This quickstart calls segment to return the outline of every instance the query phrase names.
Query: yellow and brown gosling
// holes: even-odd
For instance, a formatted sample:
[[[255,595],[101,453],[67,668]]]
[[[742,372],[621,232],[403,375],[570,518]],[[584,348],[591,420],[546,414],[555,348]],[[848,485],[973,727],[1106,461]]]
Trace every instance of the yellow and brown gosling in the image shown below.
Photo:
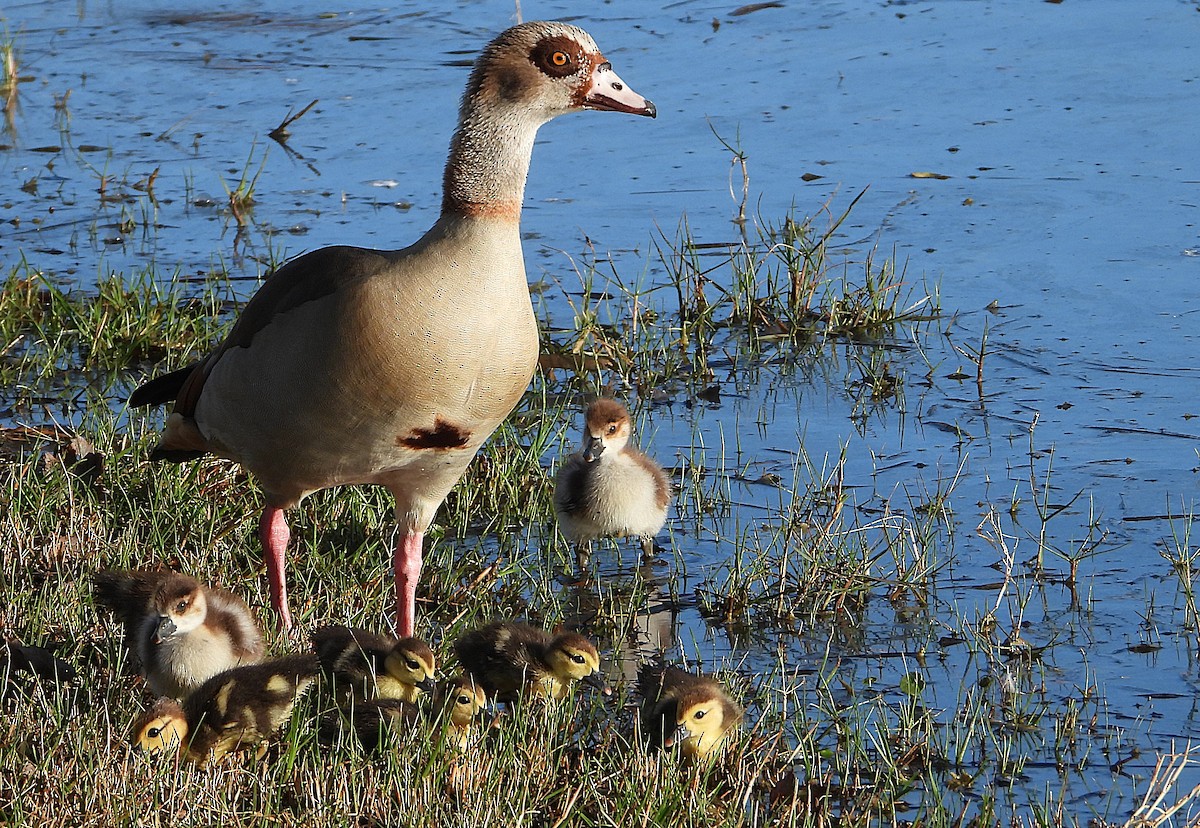
[[[639,687],[642,699],[641,718],[643,732],[651,748],[671,748],[678,742],[685,757],[708,757],[719,749],[730,732],[740,724],[743,715],[740,706],[730,698],[720,683],[708,676],[693,674],[674,667],[655,667],[647,665],[639,673]]]
[[[232,668],[260,662],[264,654],[264,643],[254,618],[244,601],[226,590],[206,586],[193,578],[170,570],[148,571],[121,571],[105,570],[93,574],[94,598],[97,603],[110,609],[124,624],[126,646],[136,654],[149,687],[156,695],[184,699],[209,678]]]
[[[415,638],[399,639],[357,628],[342,626],[326,626],[313,631],[311,638],[314,649],[326,675],[332,678],[338,686],[348,687],[356,699],[397,699],[415,703],[422,691],[429,692],[435,688],[436,657],[425,641]]]
[[[448,736],[448,744],[459,750],[465,750],[471,745],[474,722],[487,705],[487,697],[483,688],[469,675],[460,674],[443,680],[439,683],[435,698],[435,709]]]
[[[559,699],[565,696],[571,684],[580,680],[606,693],[610,692],[599,668],[599,655],[595,646],[584,636],[574,633],[562,633],[553,636],[544,630],[522,623],[497,621],[463,636],[455,642],[454,649],[463,668],[484,690],[490,699],[513,703],[523,695]]]
[[[435,695],[432,709],[424,712],[415,704],[395,698],[354,701],[345,712],[356,738],[367,752],[376,753],[386,749],[390,732],[409,733],[414,732],[424,718],[431,726],[442,728],[447,735],[446,746],[456,750],[466,750],[471,744],[473,722],[486,705],[486,697],[482,689],[469,677],[457,676],[439,683]],[[334,727],[324,727],[323,734],[332,736]]]
[[[160,698],[149,711],[134,723],[132,741],[137,748],[149,754],[178,750],[190,760],[201,765],[218,760],[227,754],[260,745],[282,727],[289,718],[297,700],[319,676],[320,668],[315,656],[304,654],[284,657],[259,664],[237,667],[210,678],[181,704],[171,698]],[[265,750],[264,744],[259,751],[260,756]]]
[[[664,526],[671,493],[670,483],[662,469],[655,461],[628,443],[634,427],[626,406],[612,399],[600,398],[591,403],[586,412],[582,450],[566,458],[556,476],[553,502],[560,531],[585,554],[592,541],[601,537],[636,537],[641,539],[644,555],[654,553],[654,537]]]

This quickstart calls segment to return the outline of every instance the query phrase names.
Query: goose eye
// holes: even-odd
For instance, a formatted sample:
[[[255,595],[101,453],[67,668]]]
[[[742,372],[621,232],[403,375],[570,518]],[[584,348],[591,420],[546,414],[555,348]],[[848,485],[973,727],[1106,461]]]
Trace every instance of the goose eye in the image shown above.
[[[585,660],[583,656],[579,654],[571,654],[571,660],[575,663],[581,665],[585,664]]]
[[[564,67],[570,64],[570,57],[563,51],[560,50],[553,53],[550,58],[550,62],[556,67]]]
[[[419,665],[416,661],[412,659],[408,659],[406,662],[407,667],[411,670],[415,671],[419,670]]]
[[[698,720],[704,718],[707,712],[703,710],[699,710],[694,714],[694,718]]]
[[[466,695],[460,695],[457,700],[457,704],[466,706],[471,703],[471,698]]]
[[[182,613],[186,611],[188,605],[186,600],[184,601],[180,601],[176,606],[176,612]]]
[[[156,739],[160,737],[161,733],[161,728],[157,727],[151,727],[147,732],[147,736],[152,739]]]
[[[617,425],[615,424],[610,424],[608,428],[608,434],[612,434],[616,433],[617,429]]]

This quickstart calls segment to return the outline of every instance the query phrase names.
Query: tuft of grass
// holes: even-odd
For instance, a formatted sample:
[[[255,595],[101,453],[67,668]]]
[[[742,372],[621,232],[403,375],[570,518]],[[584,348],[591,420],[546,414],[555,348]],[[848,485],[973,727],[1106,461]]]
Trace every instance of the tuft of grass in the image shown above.
[[[254,166],[254,156],[256,145],[252,144],[246,162],[241,171],[239,179],[231,187],[228,182],[221,180],[227,195],[227,200],[231,213],[240,229],[248,225],[249,212],[253,207],[255,200],[254,196],[258,181],[265,167],[268,153],[265,149],[256,171],[251,172]]]
[[[204,351],[222,335],[231,304],[229,282],[220,273],[206,280],[200,292],[175,280],[164,285],[150,270],[127,275],[109,273],[98,277],[95,292],[73,290],[48,273],[24,262],[13,267],[0,285],[0,379],[5,389],[0,399],[17,408],[68,388],[106,387],[133,369],[170,358],[181,363]]]

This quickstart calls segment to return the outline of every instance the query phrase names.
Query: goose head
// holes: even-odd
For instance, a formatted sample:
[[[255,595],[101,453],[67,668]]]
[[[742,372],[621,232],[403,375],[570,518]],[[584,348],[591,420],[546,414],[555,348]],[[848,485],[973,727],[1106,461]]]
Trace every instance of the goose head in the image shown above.
[[[676,741],[680,741],[682,753],[686,756],[708,756],[720,746],[728,732],[740,722],[741,714],[737,706],[722,694],[714,691],[701,690],[682,694],[677,703],[677,729],[673,738],[664,739],[664,746],[669,747]]]
[[[496,111],[521,111],[541,124],[562,114],[585,109],[620,112],[656,117],[655,106],[623,82],[587,32],[575,26],[555,21],[534,21],[515,26],[503,32],[488,45],[475,64],[464,98],[464,115],[467,107],[481,107]]]
[[[207,602],[203,586],[192,578],[177,574],[165,579],[156,592],[154,598],[153,609],[157,615],[154,636],[155,643],[159,644],[176,636],[186,634],[202,625],[207,617]]]
[[[553,676],[562,686],[560,695],[565,692],[565,687],[574,681],[581,681],[606,693],[611,692],[599,670],[599,655],[597,649],[587,638],[575,633],[563,633],[553,638],[547,646],[545,660]]]
[[[435,689],[435,677],[436,659],[432,651],[424,641],[412,637],[399,640],[384,660],[384,669],[388,676],[403,684],[415,687],[427,693]]]
[[[452,214],[500,216],[510,220],[518,216],[535,135],[539,127],[557,116],[586,109],[656,116],[655,106],[624,83],[587,33],[567,23],[542,21],[520,24],[501,33],[485,48],[473,67],[460,107],[459,124],[452,141],[444,179],[443,210]]]
[[[590,404],[585,415],[585,429],[583,447],[583,455],[586,462],[596,462],[606,449],[618,453],[627,445],[632,434],[632,421],[629,413],[625,406],[614,400],[602,397]]]
[[[149,755],[154,755],[178,751],[188,734],[188,725],[183,710],[175,700],[167,698],[160,698],[149,711],[134,722],[132,729],[132,742],[139,751]]]

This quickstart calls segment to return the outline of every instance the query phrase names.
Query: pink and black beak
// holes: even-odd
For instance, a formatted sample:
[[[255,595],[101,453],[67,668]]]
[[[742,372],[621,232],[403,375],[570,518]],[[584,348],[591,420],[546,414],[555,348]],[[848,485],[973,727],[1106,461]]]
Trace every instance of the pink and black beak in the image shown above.
[[[602,438],[598,436],[589,435],[585,441],[583,455],[585,462],[590,463],[597,461],[604,450],[604,446]]]
[[[176,633],[177,629],[175,622],[168,616],[162,616],[155,628],[155,635],[154,640],[156,644],[160,644],[169,639]]]
[[[604,61],[593,70],[590,87],[584,98],[583,104],[585,109],[620,112],[647,116],[653,118],[657,117],[654,104],[629,88],[612,69],[611,63]]]
[[[598,670],[582,679],[582,682],[587,685],[607,696],[612,694],[612,690],[603,675]]]

